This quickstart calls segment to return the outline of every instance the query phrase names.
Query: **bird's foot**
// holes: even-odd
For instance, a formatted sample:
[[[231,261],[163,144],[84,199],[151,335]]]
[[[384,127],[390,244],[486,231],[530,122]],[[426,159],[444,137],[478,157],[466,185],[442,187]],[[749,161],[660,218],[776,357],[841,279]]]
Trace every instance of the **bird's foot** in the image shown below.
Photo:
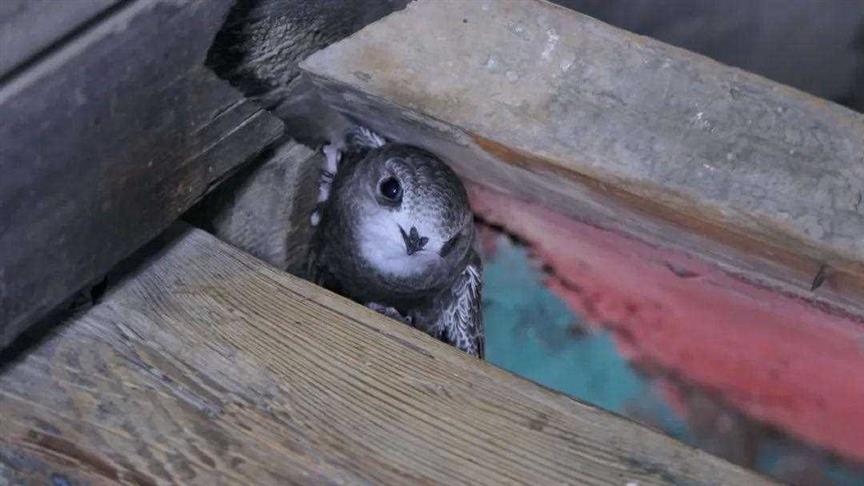
[[[334,144],[329,144],[324,146],[322,150],[325,156],[321,169],[321,176],[319,182],[318,202],[310,217],[311,226],[316,226],[320,223],[321,215],[321,205],[329,199],[330,192],[332,184],[338,170],[338,166],[342,155],[340,150]]]
[[[329,197],[331,186],[338,170],[338,166],[342,155],[339,149],[335,145],[330,144],[323,146],[323,152],[325,156],[325,160],[321,169],[321,176],[319,186],[319,191],[318,202],[321,203],[326,201]]]
[[[373,302],[367,303],[367,307],[381,314],[409,325],[412,325],[412,320],[411,316],[406,316],[402,315],[399,311],[392,307],[380,304]]]

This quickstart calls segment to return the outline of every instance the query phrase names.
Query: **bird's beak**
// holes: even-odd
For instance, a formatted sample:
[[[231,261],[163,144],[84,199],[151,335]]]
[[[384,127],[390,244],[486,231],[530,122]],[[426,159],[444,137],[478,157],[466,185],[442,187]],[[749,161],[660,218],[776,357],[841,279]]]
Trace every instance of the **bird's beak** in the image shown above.
[[[415,226],[412,226],[409,232],[407,232],[399,225],[399,229],[405,243],[406,251],[408,255],[412,255],[417,252],[423,249],[429,240],[427,237],[421,237]]]

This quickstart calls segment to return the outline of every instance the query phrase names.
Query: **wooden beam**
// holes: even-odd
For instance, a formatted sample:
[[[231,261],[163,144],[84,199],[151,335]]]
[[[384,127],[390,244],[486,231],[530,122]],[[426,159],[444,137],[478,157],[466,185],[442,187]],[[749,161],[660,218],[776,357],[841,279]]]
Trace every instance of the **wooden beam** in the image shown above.
[[[0,85],[0,175],[0,349],[7,345],[22,331],[171,224],[225,174],[255,154],[279,136],[283,125],[202,66],[205,54],[228,9],[231,0],[138,0],[123,3],[106,17],[88,27]]]
[[[198,230],[175,227],[162,240],[148,247],[101,303],[71,321],[0,374],[0,480],[45,482],[124,481],[146,484],[177,482],[267,484],[280,483],[611,484],[763,484],[765,479],[643,427],[521,379],[309,283],[268,266]]]
[[[0,79],[4,78],[13,70],[59,43],[113,7],[117,6],[122,0],[80,0],[59,2],[52,0],[4,0],[0,5],[0,44],[2,51],[0,58]]]
[[[301,66],[334,106],[390,137],[424,147],[447,158],[464,177],[595,224],[704,257],[742,278],[861,315],[864,307],[864,115],[683,50],[637,36],[541,0],[499,1],[421,0],[308,58]]]

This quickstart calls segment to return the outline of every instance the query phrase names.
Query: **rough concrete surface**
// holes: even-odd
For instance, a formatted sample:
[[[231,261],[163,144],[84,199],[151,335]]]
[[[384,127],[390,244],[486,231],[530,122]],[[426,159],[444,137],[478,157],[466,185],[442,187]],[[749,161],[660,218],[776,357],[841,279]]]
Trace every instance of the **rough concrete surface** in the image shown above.
[[[629,31],[648,36],[797,88],[820,97],[836,101],[859,111],[864,111],[864,0],[828,1],[798,0],[626,0],[554,0],[554,2]]]
[[[820,294],[845,307],[860,307],[864,275],[864,115],[683,50],[625,32],[569,10],[539,0],[497,1],[421,0],[314,55],[301,64],[329,100],[340,109],[394,138],[422,145],[445,156],[464,177],[639,236],[705,254],[731,268],[744,268],[755,278],[776,281],[807,295],[820,268],[827,267]]]

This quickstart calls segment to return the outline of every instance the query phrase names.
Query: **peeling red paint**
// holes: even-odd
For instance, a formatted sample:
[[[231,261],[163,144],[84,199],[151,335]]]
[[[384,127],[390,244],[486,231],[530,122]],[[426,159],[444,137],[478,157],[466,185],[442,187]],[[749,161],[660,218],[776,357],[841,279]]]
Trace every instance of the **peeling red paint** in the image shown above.
[[[602,230],[543,208],[474,185],[468,188],[475,211],[482,218],[525,240],[552,271],[548,285],[574,309],[595,324],[613,330],[619,347],[633,362],[656,367],[721,394],[727,401],[747,415],[776,426],[793,435],[858,461],[864,461],[864,324],[843,316],[833,315],[806,302],[735,279],[711,264],[675,252],[657,248],[609,231]]]

